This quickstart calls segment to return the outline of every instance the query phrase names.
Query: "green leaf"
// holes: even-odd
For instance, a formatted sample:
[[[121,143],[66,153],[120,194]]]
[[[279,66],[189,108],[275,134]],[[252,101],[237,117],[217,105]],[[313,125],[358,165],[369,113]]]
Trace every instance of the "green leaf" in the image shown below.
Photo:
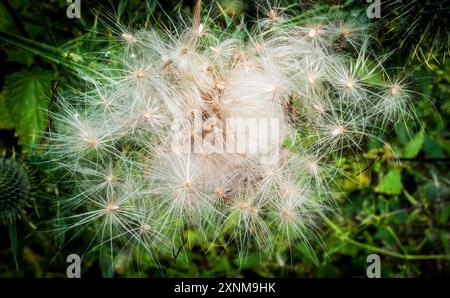
[[[23,49],[16,49],[12,50],[7,51],[7,61],[12,62],[16,62],[26,66],[29,67],[32,65],[33,61],[33,57],[34,57],[32,53]]]
[[[0,93],[0,129],[10,129],[14,128],[14,125],[9,114],[8,110],[6,106],[5,98],[3,95],[3,93]]]
[[[401,173],[400,169],[393,169],[388,172],[382,179],[375,189],[376,192],[381,193],[393,195],[397,195],[401,193],[403,187],[401,179]]]
[[[46,127],[47,123],[47,114],[46,110],[48,106],[48,100],[51,81],[51,77],[49,72],[44,70],[37,69],[30,71],[22,71],[14,73],[6,78],[3,93],[9,113],[16,129],[16,134],[19,138],[19,144],[24,145],[31,146],[37,143]]]
[[[121,0],[123,1],[119,1],[118,7],[117,9],[117,13],[118,17],[121,17],[126,10],[128,3],[128,1],[126,0]]]
[[[442,148],[443,148],[440,144],[433,140],[433,139],[426,137],[424,142],[423,149],[427,156],[428,157],[437,158],[441,158],[446,156]]]
[[[8,28],[11,22],[11,19],[8,13],[4,7],[4,6],[0,4],[0,30],[4,30]]]
[[[398,141],[403,145],[407,144],[409,142],[409,138],[408,127],[402,122],[397,125],[395,125],[394,129],[396,133]]]
[[[318,265],[318,261],[317,257],[312,250],[310,246],[303,242],[301,244],[297,246],[297,250],[304,258],[302,258],[304,262],[308,261],[309,262],[312,264]]]
[[[422,129],[420,132],[416,134],[412,140],[404,147],[403,156],[403,157],[408,158],[413,158],[417,156],[421,149],[424,142],[425,136],[424,132]]]
[[[239,269],[244,269],[255,268],[257,264],[259,264],[261,261],[261,256],[253,254],[251,255],[247,255],[242,257],[235,260],[235,264],[241,268]]]

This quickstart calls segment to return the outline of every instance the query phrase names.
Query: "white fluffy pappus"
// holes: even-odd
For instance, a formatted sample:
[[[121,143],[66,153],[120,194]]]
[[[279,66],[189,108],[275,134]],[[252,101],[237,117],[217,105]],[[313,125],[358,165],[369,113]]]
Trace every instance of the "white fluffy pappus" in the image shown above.
[[[260,15],[252,31],[208,29],[209,19],[194,19],[193,24],[173,31],[153,29],[131,30],[122,26],[117,29],[117,43],[107,50],[113,66],[104,65],[102,77],[83,75],[88,91],[72,97],[61,98],[52,118],[54,129],[49,136],[49,155],[69,173],[68,178],[76,194],[63,201],[71,206],[67,218],[78,220],[70,228],[93,224],[101,235],[99,243],[121,241],[120,251],[141,246],[144,252],[158,253],[184,237],[185,230],[194,229],[208,241],[219,244],[234,243],[241,255],[254,247],[268,254],[278,242],[292,244],[319,238],[317,214],[333,207],[333,182],[338,170],[333,161],[346,154],[357,154],[370,139],[381,139],[380,130],[397,121],[406,114],[406,104],[411,94],[402,80],[389,77],[381,64],[383,59],[370,53],[366,27],[345,20],[297,25],[281,7],[268,3],[259,10]],[[267,131],[257,123],[277,123]],[[383,85],[373,80],[374,76],[387,78]]]

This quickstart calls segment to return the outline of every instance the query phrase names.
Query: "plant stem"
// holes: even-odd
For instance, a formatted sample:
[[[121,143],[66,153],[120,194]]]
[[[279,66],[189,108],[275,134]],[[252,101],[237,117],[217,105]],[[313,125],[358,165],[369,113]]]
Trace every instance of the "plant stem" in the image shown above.
[[[95,75],[103,78],[104,79],[109,79],[108,77],[96,70],[96,66],[86,62],[84,58],[76,54],[46,45],[41,44],[33,40],[26,38],[9,34],[10,33],[0,32],[0,40],[8,43],[19,48],[21,48],[50,61],[63,66],[74,73],[79,74],[83,72],[90,75]]]
[[[431,255],[413,255],[405,253],[400,253],[388,250],[368,244],[362,243],[352,239],[346,234],[335,224],[321,211],[318,211],[320,215],[329,226],[333,229],[340,240],[364,249],[371,252],[375,252],[379,253],[393,257],[408,260],[450,260],[450,255],[441,255],[443,254],[435,255],[437,254]]]

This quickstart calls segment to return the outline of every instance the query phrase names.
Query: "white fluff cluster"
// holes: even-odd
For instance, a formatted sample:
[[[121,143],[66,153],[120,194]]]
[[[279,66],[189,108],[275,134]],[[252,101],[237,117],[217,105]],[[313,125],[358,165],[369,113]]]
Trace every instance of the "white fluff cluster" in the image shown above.
[[[92,224],[99,243],[112,242],[111,247],[132,248],[139,246],[150,252],[172,250],[187,229],[193,229],[206,240],[217,245],[232,242],[242,252],[255,246],[268,254],[277,243],[293,243],[317,236],[317,212],[332,205],[331,185],[338,169],[333,161],[345,154],[353,154],[361,149],[367,141],[380,135],[380,130],[403,114],[409,94],[400,80],[389,79],[375,54],[369,55],[365,29],[352,22],[315,23],[303,25],[293,24],[279,9],[269,8],[250,33],[241,27],[233,31],[213,29],[199,21],[182,32],[169,32],[161,30],[120,31],[117,44],[109,48],[99,77],[84,76],[87,88],[75,96],[63,99],[53,118],[55,128],[51,135],[50,150],[69,174],[66,179],[75,187],[76,195],[65,201],[72,228]],[[276,123],[277,132],[259,133],[262,127],[252,131],[256,123]],[[250,125],[227,122],[231,119],[239,119]],[[257,151],[247,149],[252,142],[256,143]],[[230,152],[224,149],[226,144],[237,150]],[[269,135],[275,135],[275,139],[266,142]]]

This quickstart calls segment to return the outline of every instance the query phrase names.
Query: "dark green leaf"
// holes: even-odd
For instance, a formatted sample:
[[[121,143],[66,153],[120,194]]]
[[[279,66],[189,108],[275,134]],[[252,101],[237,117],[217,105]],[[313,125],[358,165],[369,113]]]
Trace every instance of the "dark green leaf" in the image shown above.
[[[412,140],[404,147],[403,156],[403,157],[408,158],[413,158],[417,156],[421,149],[425,138],[425,135],[423,130],[420,131],[420,132],[416,134]]]
[[[12,121],[5,103],[5,98],[3,95],[3,93],[0,93],[0,129],[10,129],[14,128],[14,124]]]
[[[39,69],[31,71],[22,71],[14,73],[6,78],[3,94],[5,98],[7,107],[13,123],[16,129],[16,133],[19,138],[19,143],[23,145],[31,146],[37,143],[46,127],[47,123],[47,110],[49,93],[51,81],[50,72]]]

